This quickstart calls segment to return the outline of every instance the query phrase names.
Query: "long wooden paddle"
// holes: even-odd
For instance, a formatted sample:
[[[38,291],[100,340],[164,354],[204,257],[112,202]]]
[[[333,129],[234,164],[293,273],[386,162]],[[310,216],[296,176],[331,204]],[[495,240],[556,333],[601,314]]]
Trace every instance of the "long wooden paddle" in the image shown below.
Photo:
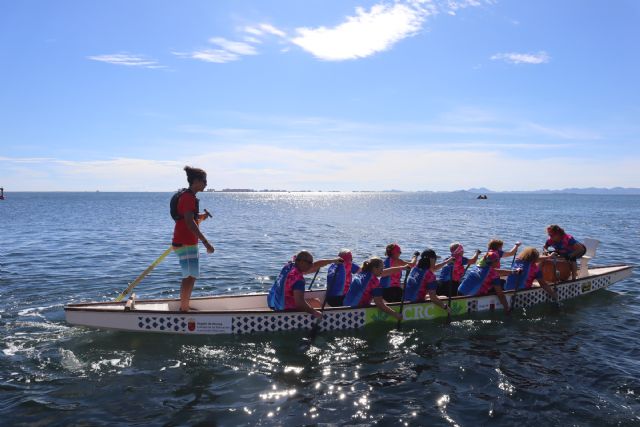
[[[407,270],[404,278],[401,296],[401,301],[400,308],[399,312],[402,316],[403,312],[405,292],[408,278],[410,272],[411,271]],[[402,317],[397,321],[396,329],[400,330],[401,328]]]
[[[449,284],[448,293],[448,301],[447,305],[449,309],[448,311],[447,318],[447,324],[451,323],[451,308],[452,292],[451,288],[454,282],[453,277],[453,269],[452,267],[450,286]],[[467,271],[471,265],[471,263],[468,263],[460,279],[461,282]],[[476,255],[474,255],[475,258],[475,256],[480,254],[481,252],[478,248],[476,251]]]
[[[511,302],[511,306],[509,312],[513,311],[515,301],[519,286],[519,284],[516,280],[516,285],[512,297]],[[519,245],[518,245],[515,250],[511,265],[511,269],[513,269],[513,265],[514,265],[519,247]]]
[[[301,345],[301,350],[306,351],[315,340],[318,333],[320,323],[322,320],[322,316],[317,319],[313,325],[309,335],[307,338],[303,339],[303,343]],[[328,286],[327,284],[327,288],[324,295],[324,299],[320,311],[321,315],[323,315],[327,300]],[[320,269],[318,269],[314,275],[310,284],[308,290],[310,290],[318,274]]]
[[[132,282],[129,285],[125,290],[116,297],[115,301],[119,302],[139,284],[158,264],[174,249],[170,246],[150,265]]]

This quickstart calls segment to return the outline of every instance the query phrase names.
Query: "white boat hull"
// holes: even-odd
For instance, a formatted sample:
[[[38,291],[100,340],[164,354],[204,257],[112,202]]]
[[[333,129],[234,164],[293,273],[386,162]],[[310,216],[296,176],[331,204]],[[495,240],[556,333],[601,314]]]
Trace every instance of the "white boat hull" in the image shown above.
[[[180,300],[140,300],[135,303],[135,309],[126,312],[124,302],[72,304],[65,307],[66,321],[70,324],[95,328],[128,331],[195,335],[240,334],[273,331],[310,330],[316,322],[311,315],[299,312],[275,312],[266,307],[266,293],[237,296],[224,296],[193,298],[190,305],[197,310],[185,313],[177,311]],[[591,267],[589,276],[570,282],[557,284],[557,293],[561,301],[570,299],[602,289],[627,278],[632,274],[632,266]],[[393,318],[373,306],[365,308],[326,308],[319,330],[337,330],[361,328],[366,325],[383,322],[396,322]],[[501,305],[496,295],[478,297],[455,297],[452,301],[452,309],[454,317],[470,313],[501,309]],[[427,320],[446,316],[446,312],[429,301],[417,303],[405,303],[403,310],[404,321]],[[513,304],[515,308],[529,307],[552,300],[542,288],[535,287],[527,290],[519,290]],[[323,298],[324,290],[309,291],[306,296]],[[513,291],[505,293],[510,302]],[[393,303],[391,307],[399,307],[400,303]]]

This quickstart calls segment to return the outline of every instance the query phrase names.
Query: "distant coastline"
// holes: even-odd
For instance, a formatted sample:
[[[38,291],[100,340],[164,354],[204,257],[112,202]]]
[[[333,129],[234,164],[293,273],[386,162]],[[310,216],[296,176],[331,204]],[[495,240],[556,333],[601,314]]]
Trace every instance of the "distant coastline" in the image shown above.
[[[485,188],[472,188],[464,190],[441,191],[427,190],[399,190],[395,189],[385,190],[301,190],[237,188],[209,189],[205,190],[204,193],[418,193],[441,194],[467,194],[477,196],[477,195],[498,194],[546,194],[550,195],[557,194],[596,195],[640,195],[640,188],[626,187],[601,188],[595,187],[589,187],[587,188],[570,188],[553,190],[549,189],[529,190],[512,190],[496,191]],[[173,192],[178,190],[155,191],[123,190],[25,190],[5,191],[5,195],[10,197],[10,193],[140,193]]]
[[[496,191],[485,188],[472,188],[465,190],[442,191],[420,190],[414,191],[394,190],[353,190],[349,191],[333,190],[295,190],[267,189],[259,190],[243,188],[226,188],[218,190],[212,189],[205,190],[207,192],[224,192],[241,193],[264,192],[280,192],[284,193],[291,192],[298,192],[351,193],[360,193],[383,192],[391,193],[396,192],[448,193],[468,193],[476,195],[497,194],[574,194],[597,195],[640,195],[640,188],[624,187],[603,188],[595,187],[589,187],[587,188],[570,188],[553,190],[549,189],[529,190],[514,190]]]

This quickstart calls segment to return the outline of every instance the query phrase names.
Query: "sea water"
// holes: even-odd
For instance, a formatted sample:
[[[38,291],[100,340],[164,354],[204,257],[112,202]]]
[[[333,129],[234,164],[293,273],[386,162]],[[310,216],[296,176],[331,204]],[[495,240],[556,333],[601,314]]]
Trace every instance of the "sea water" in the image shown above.
[[[313,347],[301,354],[298,347],[306,333],[269,333],[246,336],[194,337],[92,330],[65,324],[63,305],[85,301],[106,301],[114,298],[170,245],[173,223],[169,215],[170,193],[8,193],[0,205],[0,414],[3,424],[16,425],[381,425],[640,425],[640,272],[608,289],[568,302],[560,308],[544,305],[505,317],[502,312],[463,317],[446,326],[442,320],[407,323],[400,332],[385,326],[320,334]],[[200,227],[217,249],[214,255],[201,254],[201,275],[193,294],[199,296],[267,291],[284,263],[300,249],[310,250],[317,259],[335,257],[342,247],[352,249],[356,263],[374,255],[383,256],[386,243],[399,242],[407,259],[413,251],[432,248],[445,257],[450,242],[461,241],[468,254],[485,247],[490,238],[502,238],[508,250],[516,240],[540,248],[544,242],[546,225],[557,222],[578,239],[589,237],[601,240],[593,265],[640,263],[640,196],[490,194],[486,201],[467,193],[200,193],[201,205],[214,215]],[[178,297],[180,277],[178,263],[172,254],[134,290],[140,298]],[[326,284],[324,274],[318,275],[317,286]]]

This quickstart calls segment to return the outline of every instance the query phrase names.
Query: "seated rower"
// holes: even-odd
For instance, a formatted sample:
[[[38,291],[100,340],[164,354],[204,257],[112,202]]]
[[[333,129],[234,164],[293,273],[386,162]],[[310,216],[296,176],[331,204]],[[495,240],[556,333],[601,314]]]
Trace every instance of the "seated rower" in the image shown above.
[[[495,239],[489,242],[487,253],[478,261],[476,265],[470,268],[468,274],[462,281],[458,289],[458,295],[473,296],[480,296],[495,293],[498,297],[506,313],[510,312],[508,303],[503,291],[505,280],[500,278],[500,276],[506,276],[514,272],[512,269],[500,269],[500,259],[504,256],[513,255],[521,243],[517,242],[511,251],[507,252],[502,251],[503,241]]]
[[[547,232],[549,239],[545,242],[544,249],[545,254],[547,253],[549,247],[554,247],[556,256],[561,257],[570,264],[572,280],[575,280],[577,276],[577,264],[576,260],[582,257],[586,252],[586,247],[572,236],[564,231],[565,230],[556,224],[547,226]]]
[[[438,295],[447,296],[456,296],[458,287],[465,272],[465,266],[476,264],[480,251],[476,252],[474,256],[470,259],[464,257],[464,248],[459,242],[455,242],[450,245],[450,251],[453,262],[450,262],[442,268],[439,277],[439,283],[437,293]]]
[[[539,251],[532,247],[526,247],[516,259],[513,266],[516,271],[521,270],[522,274],[513,274],[508,276],[504,290],[527,289],[531,288],[534,280],[537,280],[541,287],[551,296],[554,301],[558,302],[558,297],[556,293],[544,279],[540,268],[538,262],[548,257],[541,257]]]
[[[450,313],[450,308],[440,300],[436,292],[438,287],[438,282],[434,273],[452,260],[448,259],[437,265],[437,256],[434,250],[428,249],[423,251],[417,264],[410,272],[405,291],[404,300],[411,302],[424,301],[428,293],[430,301]]]
[[[384,299],[389,302],[400,302],[402,293],[401,281],[402,269],[401,269],[387,277],[383,277],[381,281],[381,285],[384,290]],[[392,243],[388,245],[387,244],[385,252],[387,256],[384,261],[384,268],[387,269],[392,267],[407,266],[413,267],[416,263],[417,257],[415,253],[412,259],[408,262],[401,259],[400,256],[402,252],[400,246],[396,243]]]
[[[383,289],[380,283],[379,277],[387,277],[395,273],[401,272],[408,267],[403,266],[391,267],[385,269],[383,260],[377,257],[373,257],[363,263],[361,271],[354,276],[351,284],[344,298],[344,305],[352,307],[369,307],[372,300],[380,310],[394,317],[399,320],[402,319],[402,314],[395,311],[387,305],[383,296]]]
[[[307,251],[301,251],[290,261],[284,266],[275,281],[268,295],[268,304],[271,309],[278,311],[301,311],[309,313],[313,315],[317,318],[321,318],[322,314],[310,305],[310,302],[319,307],[320,305],[317,299],[305,300],[304,296],[306,283],[303,275],[315,272],[320,268],[331,263],[341,263],[344,261],[340,258],[332,259],[323,259],[314,262],[312,254]]]
[[[344,296],[348,290],[352,281],[352,275],[357,274],[360,270],[360,266],[354,263],[352,254],[349,249],[342,249],[338,255],[343,261],[343,263],[334,263],[329,266],[327,276],[327,292],[326,296],[328,304],[333,307],[343,306]]]

